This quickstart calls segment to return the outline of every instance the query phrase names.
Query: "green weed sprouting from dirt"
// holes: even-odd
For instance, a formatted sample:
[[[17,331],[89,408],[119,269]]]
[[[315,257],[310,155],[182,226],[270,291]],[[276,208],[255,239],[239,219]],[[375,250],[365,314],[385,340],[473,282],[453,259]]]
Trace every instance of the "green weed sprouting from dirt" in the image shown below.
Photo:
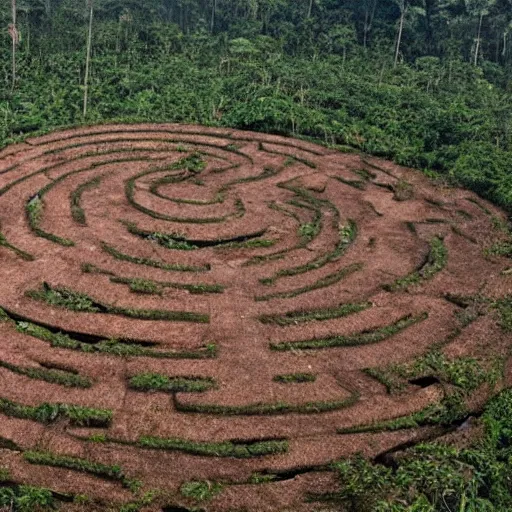
[[[129,387],[139,391],[159,391],[171,393],[182,392],[203,392],[211,389],[216,386],[215,380],[211,378],[197,377],[187,377],[183,376],[177,377],[169,377],[164,375],[153,373],[142,373],[132,376],[129,380]]]
[[[245,249],[266,248],[274,246],[277,242],[275,240],[265,239],[260,238],[260,239],[249,240],[241,242],[233,242],[220,245],[213,247],[216,249]]]
[[[156,219],[179,223],[202,224],[216,224],[224,222],[232,218],[242,218],[246,211],[245,206],[241,199],[236,199],[234,212],[220,217],[179,217],[163,214],[144,206],[138,202],[135,197],[136,183],[138,179],[153,173],[165,170],[157,168],[142,172],[126,181],[125,184],[125,197],[132,207],[151,217]],[[156,184],[152,185],[154,190]],[[177,177],[172,177],[173,181]]]
[[[221,492],[223,488],[223,485],[217,482],[203,481],[191,481],[183,483],[180,489],[180,493],[185,497],[194,500],[198,502],[202,502],[210,500]]]
[[[178,233],[164,233],[145,230],[138,228],[136,224],[130,222],[122,221],[130,233],[141,238],[155,243],[167,249],[176,250],[191,251],[209,247],[215,249],[257,248],[262,247],[270,247],[275,244],[275,240],[267,240],[260,238],[253,239],[253,238],[262,236],[266,230],[261,230],[256,233],[247,234],[246,236],[238,236],[232,239],[202,240],[188,240],[185,235]]]
[[[318,233],[318,229],[316,225],[312,223],[306,223],[300,225],[298,230],[299,232],[300,237],[305,239],[310,240]]]
[[[197,174],[203,171],[206,167],[206,161],[203,159],[201,154],[197,152],[194,152],[171,165],[171,169],[178,170],[184,170],[190,173]]]
[[[304,158],[299,157],[298,155],[281,152],[276,150],[272,150],[266,147],[263,142],[258,142],[258,149],[267,153],[272,154],[283,156],[287,157],[287,161],[286,166],[291,166],[291,161],[295,162],[299,162],[303,164],[312,169],[316,169],[317,167],[315,163],[311,161]]]
[[[162,289],[156,282],[145,279],[135,278],[127,281],[127,283],[131,292],[135,293],[151,295],[162,295]],[[119,283],[119,280],[115,281],[111,279],[111,282],[115,282]]]
[[[196,250],[200,248],[187,241],[184,235],[177,233],[166,233],[146,231],[138,228],[136,224],[131,222],[122,222],[127,228],[130,233],[141,238],[157,243],[159,245],[168,249],[191,251],[189,250]]]
[[[442,239],[435,237],[430,242],[430,250],[425,264],[418,270],[402,278],[397,279],[394,283],[382,286],[385,290],[391,292],[407,290],[410,286],[421,283],[423,281],[431,279],[445,267],[448,259],[448,251]]]
[[[322,212],[319,206],[321,202],[317,200],[312,196],[305,194],[302,196],[297,195],[298,199],[287,200],[287,204],[298,208],[307,210],[313,213],[313,218],[308,222],[301,224],[301,220],[298,214],[275,202],[270,202],[268,207],[296,220],[299,224],[298,229],[299,242],[294,246],[283,249],[273,253],[255,256],[246,261],[243,265],[243,267],[263,264],[274,260],[284,259],[286,255],[297,249],[304,248],[318,236],[322,228]],[[271,278],[264,279],[265,284],[271,284]]]
[[[44,282],[40,290],[31,290],[26,292],[27,296],[36,300],[43,301],[50,305],[64,308],[72,311],[96,313],[103,310],[88,295],[63,288],[51,287],[48,283]]]
[[[450,384],[459,388],[468,393],[475,390],[486,381],[492,388],[503,378],[504,362],[502,358],[494,358],[491,360],[481,360],[471,357],[459,357],[454,359],[450,359],[441,352],[436,350],[432,350],[408,364],[400,365],[396,365],[390,368],[396,375],[406,380],[412,380],[428,376],[433,376],[442,382]]]
[[[113,283],[125,284],[129,285],[131,291],[136,293],[153,294],[161,294],[164,288],[169,288],[185,290],[194,295],[214,293],[223,293],[225,288],[221,285],[215,284],[210,285],[205,283],[189,284],[160,281],[152,281],[144,279],[138,279],[117,277],[113,277],[109,280]]]
[[[343,336],[338,335],[322,338],[316,338],[305,340],[275,343],[270,342],[270,349],[278,351],[303,350],[312,350],[339,347],[359,346],[377,343],[385,340],[414,325],[427,319],[429,313],[424,313],[417,315],[407,315],[401,318],[397,321],[389,325],[369,331]]]
[[[365,190],[366,186],[366,181],[364,180],[352,180],[344,178],[340,176],[331,176],[331,177],[340,182],[353,188],[355,188],[359,190]]]
[[[450,359],[439,350],[434,349],[410,362],[398,365],[391,365],[381,368],[369,368],[364,370],[365,373],[375,379],[387,388],[388,393],[393,394],[404,391],[410,383],[419,379],[432,378],[441,383],[457,387],[466,393],[476,390],[482,383],[488,383],[492,388],[503,378],[504,362],[503,358],[479,359],[468,357],[461,357]]]
[[[394,374],[386,368],[367,368],[362,370],[365,374],[374,379],[385,387],[388,394],[395,394],[400,392],[406,389],[406,384]]]
[[[466,296],[454,294],[446,294],[445,299],[462,308],[463,312],[458,315],[461,321],[471,322],[479,316],[493,310],[497,311],[500,320],[499,324],[504,331],[512,331],[512,295],[508,295],[498,298],[491,298],[480,295]]]
[[[75,339],[70,335],[47,327],[16,315],[12,317],[5,309],[0,308],[0,322],[8,322],[19,332],[50,343],[51,347],[78,351],[90,354],[94,353],[107,354],[122,357],[146,357],[162,359],[208,359],[217,357],[217,348],[215,343],[209,343],[194,350],[159,350],[131,340],[118,340],[98,337],[95,341],[85,342]]]
[[[389,432],[435,425],[449,425],[465,417],[468,412],[464,400],[464,394],[459,391],[445,397],[441,402],[430,405],[420,411],[407,415],[388,420],[363,425],[341,428],[337,432],[344,435],[348,434],[365,433]]]
[[[309,262],[295,267],[287,268],[280,270],[270,277],[260,279],[261,283],[267,285],[273,285],[279,278],[299,275],[321,268],[327,264],[340,258],[353,243],[357,237],[358,232],[356,223],[352,220],[349,220],[347,225],[339,227],[339,239],[334,250],[321,255]],[[339,217],[339,212],[333,204],[326,200],[321,201],[317,199],[308,192],[302,189],[293,187],[282,183],[282,187],[294,192],[302,198],[309,201],[313,205],[320,209],[321,206],[326,207],[333,212],[336,224]]]

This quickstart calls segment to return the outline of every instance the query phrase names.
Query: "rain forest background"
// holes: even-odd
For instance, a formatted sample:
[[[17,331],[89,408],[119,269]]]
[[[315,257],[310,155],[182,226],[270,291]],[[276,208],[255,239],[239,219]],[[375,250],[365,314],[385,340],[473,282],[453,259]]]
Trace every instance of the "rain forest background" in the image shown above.
[[[65,0],[2,0],[0,7],[0,147],[26,134],[62,126],[118,120],[179,122],[231,127],[311,138],[342,149],[354,148],[424,170],[446,181],[462,184],[512,211],[512,0]]]

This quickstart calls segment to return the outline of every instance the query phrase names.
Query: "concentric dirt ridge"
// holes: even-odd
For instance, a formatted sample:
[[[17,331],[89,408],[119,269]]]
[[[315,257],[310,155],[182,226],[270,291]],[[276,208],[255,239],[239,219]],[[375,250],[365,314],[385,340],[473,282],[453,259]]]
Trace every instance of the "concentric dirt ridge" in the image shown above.
[[[16,482],[48,487],[60,496],[89,495],[95,504],[136,502],[145,491],[157,490],[149,510],[192,505],[215,511],[243,509],[259,511],[314,510],[306,495],[334,485],[328,465],[336,459],[362,453],[370,457],[451,429],[449,408],[455,399],[467,415],[509,380],[510,336],[500,327],[499,299],[511,294],[510,260],[486,250],[505,236],[498,228],[505,218],[501,211],[469,192],[432,182],[419,172],[357,154],[345,154],[307,142],[276,136],[194,126],[141,124],[97,126],[51,133],[0,151],[0,258],[3,283],[0,289],[0,332],[3,342],[0,357],[0,461]],[[216,492],[207,503],[197,503],[179,491],[190,481],[208,481]],[[469,378],[457,380],[459,367]]]

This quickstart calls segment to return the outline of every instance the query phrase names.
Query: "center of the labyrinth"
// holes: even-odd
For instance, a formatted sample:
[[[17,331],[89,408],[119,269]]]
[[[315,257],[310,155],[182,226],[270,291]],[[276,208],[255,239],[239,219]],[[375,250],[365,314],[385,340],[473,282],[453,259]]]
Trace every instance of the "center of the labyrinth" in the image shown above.
[[[86,490],[103,498],[114,490],[122,500],[130,491],[127,474],[144,485],[176,491],[185,480],[205,480],[250,487],[255,474],[277,475],[299,468],[321,468],[333,460],[358,453],[376,454],[407,441],[431,425],[454,387],[446,373],[448,359],[473,357],[485,375],[502,355],[506,339],[496,326],[496,314],[475,298],[503,294],[502,262],[482,255],[492,224],[501,214],[466,191],[435,187],[418,173],[387,163],[280,137],[227,130],[168,125],[116,125],[68,131],[29,140],[0,152],[1,358],[0,436],[16,446],[8,465],[21,478],[74,492]],[[103,471],[85,471],[84,483],[77,484],[63,468],[75,470],[76,460],[122,466],[122,476],[111,475],[103,489],[95,486]],[[396,427],[399,417],[409,429]],[[292,502],[303,490],[288,495]]]

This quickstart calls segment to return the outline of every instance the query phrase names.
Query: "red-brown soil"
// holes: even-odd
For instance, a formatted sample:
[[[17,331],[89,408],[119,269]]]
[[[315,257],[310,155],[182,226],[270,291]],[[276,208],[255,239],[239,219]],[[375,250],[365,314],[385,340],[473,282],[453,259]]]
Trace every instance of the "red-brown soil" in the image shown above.
[[[406,416],[442,400],[446,390],[439,383],[423,388],[409,384],[401,394],[388,394],[385,387],[362,370],[410,362],[439,343],[446,357],[489,358],[506,354],[510,341],[497,325],[496,311],[488,310],[468,326],[460,324],[461,308],[445,298],[447,294],[498,298],[512,292],[512,276],[501,273],[511,262],[484,253],[501,236],[494,219],[504,219],[502,212],[470,192],[436,184],[418,172],[372,158],[338,152],[306,142],[276,136],[194,126],[148,125],[101,126],[67,131],[34,138],[0,152],[0,230],[8,243],[35,257],[27,262],[14,251],[0,244],[0,307],[15,316],[65,332],[107,339],[149,341],[155,351],[193,351],[215,342],[217,355],[207,359],[169,359],[88,353],[51,346],[49,342],[19,332],[12,322],[0,322],[0,360],[17,366],[41,368],[40,364],[74,369],[94,383],[89,389],[69,388],[20,375],[0,367],[1,398],[34,407],[48,401],[111,410],[114,418],[108,429],[78,428],[65,419],[48,425],[0,414],[0,437],[15,442],[18,448],[0,450],[0,462],[17,482],[44,486],[61,493],[90,495],[98,510],[107,510],[107,503],[135,502],[138,496],[118,483],[68,469],[32,465],[23,458],[25,450],[48,451],[110,465],[119,464],[129,478],[140,480],[143,491],[157,490],[157,500],[144,511],[194,503],[179,494],[180,485],[189,481],[221,482],[225,488],[211,501],[197,505],[208,511],[247,510],[251,511],[314,510],[305,495],[334,487],[333,476],[326,467],[331,461],[360,453],[372,457],[409,442],[429,438],[437,432],[435,427],[344,435],[338,429]],[[120,308],[195,312],[210,315],[209,323],[140,320],[117,314],[71,311],[29,298],[24,292],[41,288],[43,282],[89,295],[97,301]],[[198,455],[178,451],[146,450],[133,445],[142,435],[201,442],[289,440],[288,452],[244,459]],[[385,327],[408,315],[429,317],[383,340],[371,344],[304,350],[274,351],[270,344],[351,335]],[[216,388],[200,393],[141,392],[128,388],[128,378],[142,372],[215,378]],[[189,251],[168,248],[130,233],[121,221],[133,222],[143,232],[173,234],[207,244],[265,231],[261,238],[275,242],[271,247],[206,247]],[[84,273],[81,266],[87,263],[120,277],[186,284],[223,285],[224,294],[195,294],[172,286],[162,288],[160,296],[131,293],[128,284],[113,283],[107,273]],[[280,326],[260,322],[258,316],[333,308],[342,303],[370,303],[366,310],[341,318]],[[388,292],[382,287],[422,267],[434,236],[442,239],[448,253],[446,266],[432,277],[401,291]],[[25,205],[49,184],[38,225],[42,231],[75,242],[67,247],[37,235],[28,223]],[[170,265],[211,266],[204,272],[174,271],[117,259],[102,249],[103,242],[125,255]],[[87,224],[78,224],[71,215],[70,196],[93,177],[102,177],[98,186],[84,189],[80,201]],[[199,151],[206,165],[200,172],[177,169],[177,162]],[[334,252],[351,221],[357,226],[357,237],[326,262],[321,257]],[[315,374],[315,382],[283,384],[272,379],[280,374]],[[273,414],[245,414],[241,407],[286,404],[289,408]],[[306,290],[352,264],[359,269],[317,290]],[[299,234],[299,226],[312,223],[320,215],[319,234],[309,242]],[[412,197],[399,202],[392,191],[406,181],[412,186]],[[254,473],[288,475],[272,483],[250,483]],[[181,173],[182,181],[160,184],[155,195],[150,186],[164,176]],[[246,264],[255,256],[269,256],[282,250],[282,257]],[[128,200],[127,184],[134,177],[133,204]],[[104,434],[108,442],[85,440],[93,434]],[[260,298],[299,290],[295,297]],[[321,405],[353,400],[324,412]],[[317,261],[308,271],[284,272]],[[274,277],[269,285],[259,281]]]

